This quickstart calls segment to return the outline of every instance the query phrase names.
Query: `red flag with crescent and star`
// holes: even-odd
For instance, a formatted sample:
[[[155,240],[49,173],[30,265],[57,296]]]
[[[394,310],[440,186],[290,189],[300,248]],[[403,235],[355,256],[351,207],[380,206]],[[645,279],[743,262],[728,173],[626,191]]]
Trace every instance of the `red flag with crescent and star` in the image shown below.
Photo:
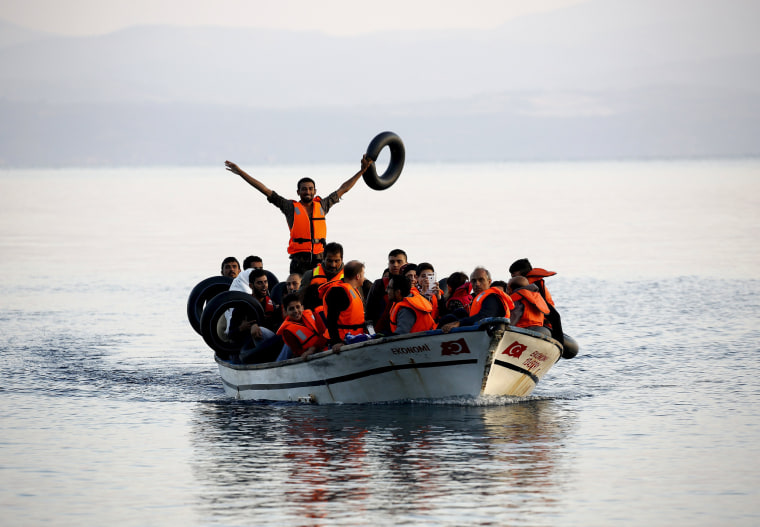
[[[441,343],[441,349],[442,355],[456,355],[464,353],[471,353],[464,338],[459,339],[454,341],[450,341]]]
[[[507,355],[512,357],[519,358],[522,354],[527,348],[527,346],[519,343],[518,341],[515,341],[507,347],[502,353],[503,354]]]

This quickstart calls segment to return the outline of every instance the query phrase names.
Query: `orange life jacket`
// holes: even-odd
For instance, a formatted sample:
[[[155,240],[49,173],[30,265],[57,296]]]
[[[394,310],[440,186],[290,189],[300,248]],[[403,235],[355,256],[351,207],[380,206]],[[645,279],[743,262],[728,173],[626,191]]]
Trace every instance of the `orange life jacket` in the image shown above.
[[[514,326],[518,327],[543,326],[545,315],[549,314],[550,310],[546,302],[538,291],[532,291],[528,289],[519,289],[511,294],[510,298],[516,302],[521,301],[524,307],[523,313],[521,317]]]
[[[397,320],[399,308],[406,307],[412,309],[415,313],[416,319],[410,331],[412,333],[435,329],[436,324],[432,316],[432,304],[415,289],[410,297],[409,295],[393,305],[390,312],[390,327],[392,332],[395,333],[397,328]]]
[[[277,330],[277,334],[281,336],[286,332],[294,336],[299,342],[301,346],[300,350],[292,349],[295,356],[299,356],[307,349],[312,346],[316,346],[319,348],[324,348],[327,342],[323,335],[324,326],[311,310],[304,310],[300,322],[291,321],[288,317]]]
[[[290,230],[290,239],[287,252],[291,254],[302,252],[307,252],[313,254],[320,254],[324,252],[324,246],[326,243],[326,225],[325,216],[322,209],[320,197],[315,197],[313,201],[313,215],[309,217],[307,209],[299,201],[293,201],[294,207],[294,217],[293,224]]]
[[[313,270],[310,285],[314,285],[318,286],[318,291],[319,299],[323,300],[324,296],[332,286],[343,280],[344,275],[344,271],[342,268],[335,277],[328,279],[322,264],[318,264],[316,268]]]
[[[510,309],[515,308],[511,298],[499,288],[495,287],[491,287],[477,295],[473,300],[470,309],[470,316],[476,315],[481,309],[483,301],[489,296],[493,294],[497,296],[505,310],[505,317],[509,319],[510,313]]]
[[[337,324],[340,339],[344,342],[347,335],[358,335],[364,333],[365,318],[362,298],[358,291],[351,285],[341,281],[334,284],[330,287],[340,287],[345,290],[350,302],[349,307],[341,312],[338,317]],[[328,309],[325,296],[323,300],[323,310],[329,320]],[[325,328],[324,337],[330,339],[329,331]]]
[[[553,306],[555,305],[551,296],[545,285],[543,278],[544,278],[556,275],[556,272],[550,271],[540,268],[534,268],[525,275],[530,284],[536,284],[542,296],[545,298],[546,302]]]

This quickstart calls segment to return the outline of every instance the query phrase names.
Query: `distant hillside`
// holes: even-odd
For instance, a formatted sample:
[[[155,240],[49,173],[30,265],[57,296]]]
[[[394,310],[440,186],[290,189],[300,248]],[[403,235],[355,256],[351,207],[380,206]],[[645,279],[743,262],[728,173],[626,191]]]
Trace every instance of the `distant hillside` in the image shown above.
[[[32,32],[0,23],[0,166],[92,164],[212,163],[226,156],[264,162],[340,161],[356,157],[356,144],[364,145],[377,130],[394,129],[414,145],[409,157],[422,160],[487,160],[760,155],[751,138],[760,137],[760,39],[756,30],[760,3],[746,0],[595,0],[557,11],[518,18],[493,31],[397,32],[339,39],[316,33],[217,28],[137,27],[97,37],[61,37]]]

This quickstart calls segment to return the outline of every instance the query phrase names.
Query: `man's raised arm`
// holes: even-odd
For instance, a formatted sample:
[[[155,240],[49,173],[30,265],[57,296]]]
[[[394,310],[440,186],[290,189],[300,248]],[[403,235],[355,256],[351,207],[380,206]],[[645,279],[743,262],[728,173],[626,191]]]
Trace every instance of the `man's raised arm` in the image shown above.
[[[374,161],[365,154],[362,158],[361,163],[361,168],[359,172],[358,172],[348,180],[342,184],[336,192],[340,199],[346,193],[355,185],[358,180],[366,171],[372,164]]]
[[[251,176],[244,171],[238,166],[234,163],[230,161],[225,161],[226,169],[231,172],[238,175],[246,181],[252,186],[258,190],[262,193],[268,198],[271,196],[273,191],[271,190],[262,183]]]

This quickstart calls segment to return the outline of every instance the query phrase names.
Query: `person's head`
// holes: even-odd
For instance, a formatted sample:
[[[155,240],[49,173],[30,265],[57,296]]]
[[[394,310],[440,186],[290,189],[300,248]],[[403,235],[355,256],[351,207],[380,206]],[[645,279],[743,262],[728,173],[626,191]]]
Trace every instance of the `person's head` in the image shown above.
[[[408,296],[411,292],[412,284],[411,280],[407,277],[402,275],[397,275],[390,278],[387,290],[388,297],[392,301],[397,302]]]
[[[286,285],[287,293],[294,293],[300,289],[301,283],[301,275],[297,273],[292,273],[287,277],[286,281]]]
[[[221,274],[228,277],[232,278],[236,278],[240,271],[240,266],[238,260],[234,257],[231,256],[224,259],[221,265]]]
[[[316,189],[314,180],[308,177],[304,177],[299,180],[297,184],[297,192],[301,202],[307,204],[313,201],[313,199],[316,195]]]
[[[431,263],[424,262],[417,265],[417,280],[421,288],[426,291],[431,289],[432,285],[435,280],[435,272]]]
[[[283,299],[282,304],[286,314],[289,319],[296,322],[301,320],[303,313],[303,306],[301,296],[297,293],[288,293]]]
[[[407,263],[407,255],[404,250],[398,249],[394,249],[389,253],[388,258],[388,268],[391,275],[398,275],[402,266]]]
[[[364,271],[365,267],[363,263],[357,260],[352,260],[345,264],[344,269],[344,281],[353,284],[357,287],[361,287],[364,281]]]
[[[417,287],[418,277],[418,266],[412,263],[407,263],[401,267],[400,271],[400,275],[404,276],[409,279],[413,287]]]
[[[265,298],[268,294],[268,279],[266,273],[263,269],[254,269],[249,276],[249,284],[255,297],[261,299]]]
[[[339,272],[343,265],[343,249],[342,245],[336,242],[330,242],[325,247],[322,265],[328,275],[333,276]]]
[[[446,280],[447,288],[449,295],[453,294],[457,289],[465,284],[468,280],[468,276],[464,272],[458,271],[451,274]]]
[[[524,276],[533,269],[528,259],[524,257],[523,259],[519,259],[512,263],[509,268],[510,275],[513,277],[518,276]]]
[[[245,258],[243,264],[243,269],[245,270],[249,268],[258,268],[263,269],[263,261],[259,256],[250,255]]]
[[[501,280],[497,280],[492,282],[491,287],[495,287],[500,289],[506,293],[507,291],[507,283]]]
[[[515,291],[524,287],[529,287],[529,281],[526,277],[520,276],[513,276],[509,281],[507,287],[507,292],[511,294]]]
[[[470,281],[472,285],[473,295],[476,295],[484,291],[490,287],[491,283],[491,276],[489,271],[483,267],[476,267],[470,275]]]

